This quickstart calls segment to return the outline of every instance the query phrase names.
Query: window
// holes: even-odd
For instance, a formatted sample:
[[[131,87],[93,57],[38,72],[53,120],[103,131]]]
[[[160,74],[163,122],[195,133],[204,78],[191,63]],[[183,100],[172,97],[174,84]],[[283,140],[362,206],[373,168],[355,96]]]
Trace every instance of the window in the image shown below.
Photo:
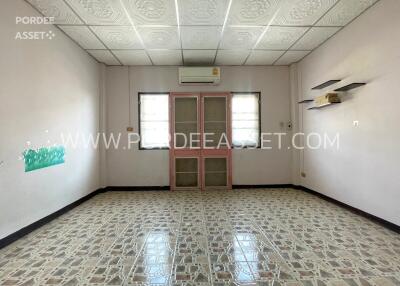
[[[169,147],[169,93],[139,93],[139,115],[140,145],[140,149],[164,149]]]
[[[260,147],[260,135],[261,131],[260,120],[260,93],[232,93],[232,141],[233,147],[239,148],[248,147]]]

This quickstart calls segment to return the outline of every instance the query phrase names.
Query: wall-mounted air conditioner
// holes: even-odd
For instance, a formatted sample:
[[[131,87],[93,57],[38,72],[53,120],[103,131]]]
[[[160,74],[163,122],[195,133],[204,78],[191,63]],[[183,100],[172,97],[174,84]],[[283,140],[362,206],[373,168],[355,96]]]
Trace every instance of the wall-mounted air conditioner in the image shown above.
[[[179,84],[182,85],[218,85],[220,82],[220,67],[179,67]]]

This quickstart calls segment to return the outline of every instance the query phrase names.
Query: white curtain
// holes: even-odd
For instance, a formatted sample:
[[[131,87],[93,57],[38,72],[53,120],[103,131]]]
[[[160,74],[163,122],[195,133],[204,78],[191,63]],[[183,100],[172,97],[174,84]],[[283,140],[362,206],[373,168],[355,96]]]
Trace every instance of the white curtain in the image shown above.
[[[140,97],[140,124],[141,146],[143,148],[164,148],[168,147],[169,141],[169,94],[142,94]]]
[[[258,145],[260,136],[259,131],[259,97],[257,93],[251,94],[243,94],[235,93],[232,97],[232,142],[234,146],[239,147],[241,146],[254,147]]]

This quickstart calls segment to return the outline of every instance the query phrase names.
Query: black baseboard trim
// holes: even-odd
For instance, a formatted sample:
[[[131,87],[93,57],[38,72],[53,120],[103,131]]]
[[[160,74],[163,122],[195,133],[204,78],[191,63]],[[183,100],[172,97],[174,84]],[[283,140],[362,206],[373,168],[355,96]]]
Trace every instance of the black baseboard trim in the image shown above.
[[[261,188],[262,189],[279,188],[293,188],[293,185],[291,184],[268,184],[264,185],[232,185],[232,189],[257,189]]]
[[[106,192],[111,191],[163,191],[170,190],[170,186],[108,186],[110,187],[106,187],[105,190]]]
[[[0,240],[0,249],[1,249],[51,221],[100,193],[118,191],[166,191],[171,188],[168,186],[110,186],[95,191],[70,204],[55,212],[15,232]],[[400,226],[373,215],[332,198],[303,186],[288,184],[275,184],[270,185],[233,185],[232,189],[249,189],[254,188],[261,189],[284,188],[290,188],[300,190],[319,197],[320,198],[335,204],[377,223],[386,228],[400,234]]]
[[[308,188],[302,186],[294,185],[293,184],[293,188],[296,189],[301,190],[308,193],[319,197],[320,198],[330,202],[346,209],[356,214],[364,217],[374,222],[379,224],[384,227],[393,231],[400,234],[400,226],[388,221],[371,214],[347,204],[330,197],[318,192]]]
[[[0,240],[0,249],[5,247],[28,234],[46,224],[81,204],[90,199],[96,195],[105,191],[105,189],[99,189],[87,195],[70,204],[55,212],[29,225],[5,237]]]

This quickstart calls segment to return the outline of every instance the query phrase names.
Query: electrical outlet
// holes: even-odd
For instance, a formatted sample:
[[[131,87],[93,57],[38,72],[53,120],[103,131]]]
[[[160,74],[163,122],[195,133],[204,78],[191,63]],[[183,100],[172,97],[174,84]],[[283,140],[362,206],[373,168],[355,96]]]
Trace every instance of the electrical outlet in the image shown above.
[[[353,121],[353,125],[354,127],[358,127],[359,126],[359,122],[360,121],[357,120]]]
[[[290,131],[292,130],[292,122],[290,121],[288,122],[287,123],[287,130]]]
[[[305,178],[306,177],[306,173],[305,172],[301,172],[301,176]]]

